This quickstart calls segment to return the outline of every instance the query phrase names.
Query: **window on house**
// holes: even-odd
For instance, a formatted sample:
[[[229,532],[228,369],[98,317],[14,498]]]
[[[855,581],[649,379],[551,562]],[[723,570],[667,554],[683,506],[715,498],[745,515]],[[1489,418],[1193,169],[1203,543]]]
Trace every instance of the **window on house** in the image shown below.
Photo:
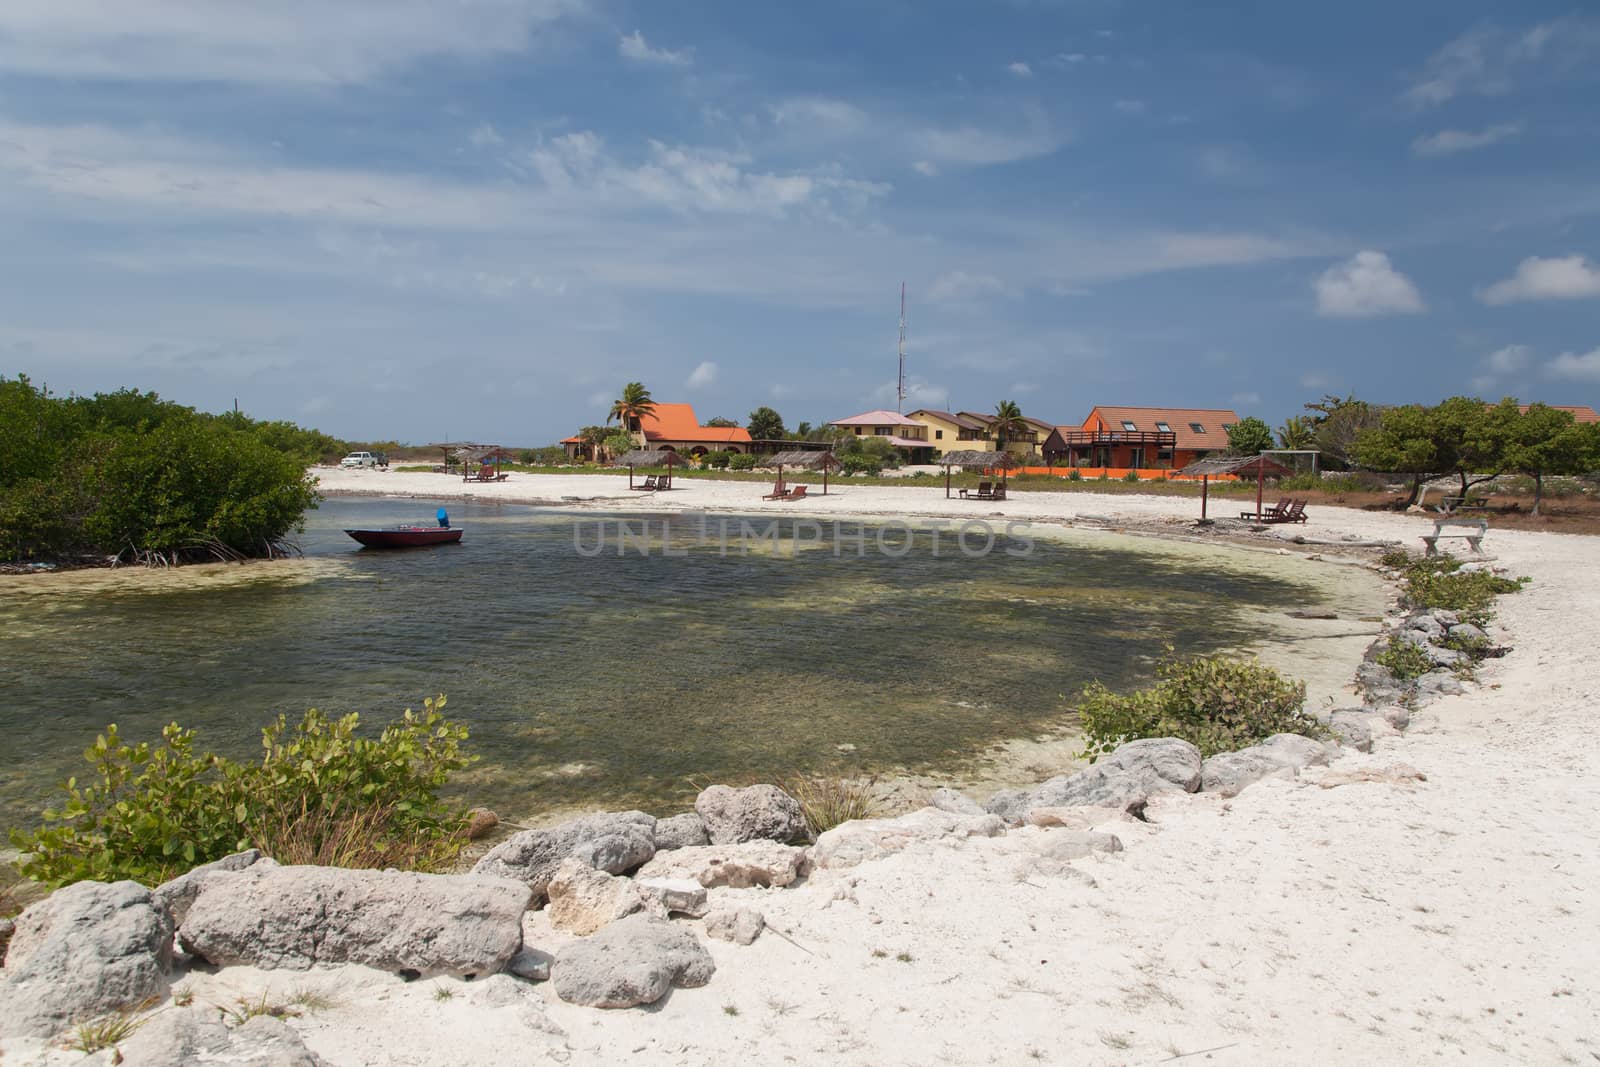
[[[1192,432],[1199,434],[1204,434],[1206,431],[1203,425],[1197,422],[1191,422],[1189,426]]]
[[[935,440],[943,440],[943,431],[940,429],[935,429]]]
[[[1135,423],[1130,420],[1122,420],[1122,428],[1127,431],[1135,431],[1137,428]]]
[[[1156,424],[1157,430],[1162,433],[1171,433],[1172,431],[1170,426],[1167,422],[1159,421]]]
[[[1222,424],[1222,429],[1225,433],[1230,432],[1233,428],[1233,424]]]
[[[854,428],[855,435],[860,436],[864,434],[864,428],[859,426]]]

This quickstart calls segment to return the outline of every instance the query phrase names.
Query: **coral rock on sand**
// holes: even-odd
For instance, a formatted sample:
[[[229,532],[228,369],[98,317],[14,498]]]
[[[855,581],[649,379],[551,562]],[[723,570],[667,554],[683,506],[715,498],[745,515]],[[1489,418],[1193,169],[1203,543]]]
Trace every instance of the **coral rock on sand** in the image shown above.
[[[1010,823],[1021,823],[1033,807],[1109,806],[1127,809],[1155,793],[1176,791],[1195,792],[1200,786],[1202,760],[1198,749],[1188,742],[1173,737],[1130,741],[1082,772],[1053,778],[1032,790],[1007,790],[996,794],[986,807]]]
[[[735,845],[687,847],[658,854],[637,872],[637,879],[644,880],[664,878],[693,880],[707,888],[719,887],[746,888],[754,886],[788,886],[805,872],[806,850],[769,841],[751,841]]]
[[[705,915],[708,908],[707,890],[695,879],[648,878],[635,881],[634,886],[646,910],[653,915],[663,918],[675,913],[697,918]]]
[[[544,901],[550,879],[562,861],[571,857],[611,874],[621,874],[648,861],[655,852],[655,818],[639,811],[589,815],[549,828],[519,832],[486,853],[473,868],[472,874],[517,879],[534,891],[534,905]]]
[[[611,922],[641,909],[641,899],[631,880],[618,877],[591,867],[579,860],[568,858],[562,862],[548,886],[550,921],[554,927],[582,936],[593,933]]]
[[[1327,764],[1330,756],[1324,743],[1295,734],[1277,734],[1260,744],[1234,752],[1217,754],[1205,760],[1202,766],[1201,790],[1229,797],[1236,795],[1249,784],[1270,776],[1295,777],[1299,769],[1309,766]]]
[[[204,882],[211,874],[221,871],[237,871],[261,863],[271,866],[278,866],[276,861],[263,855],[258,849],[248,849],[196,867],[185,873],[158,886],[153,892],[154,897],[166,906],[175,924],[182,924],[189,907],[197,896]]]
[[[695,801],[695,810],[703,821],[711,843],[715,845],[733,844],[762,839],[787,842],[806,836],[808,828],[801,805],[792,797],[774,785],[757,785],[739,789],[723,785],[713,785],[701,792]]]
[[[250,1067],[325,1067],[326,1062],[307,1049],[298,1034],[287,1024],[269,1015],[257,1015],[232,1031],[227,1028],[216,1011],[171,1009],[158,1012],[118,1045],[81,1062],[92,1067],[109,1067],[115,1063],[128,1067],[186,1067],[211,1064],[246,1065]]]
[[[1361,752],[1370,752],[1372,748],[1372,719],[1376,717],[1370,713],[1357,709],[1340,709],[1331,713],[1328,724],[1334,733],[1344,744]]]
[[[591,1007],[620,1008],[655,1003],[675,984],[687,988],[706,985],[715,971],[714,961],[699,940],[684,927],[644,915],[633,915],[618,921],[591,936],[565,946],[557,954],[552,971],[552,984],[558,996],[567,1002]]]
[[[737,907],[716,909],[705,916],[705,928],[708,936],[741,945],[750,945],[760,936],[766,925],[764,916],[752,908]]]
[[[705,824],[698,814],[690,812],[658,820],[654,830],[655,842],[657,851],[710,844],[710,840],[706,832]]]
[[[178,933],[185,950],[216,965],[246,964],[265,968],[305,969],[317,964],[356,963],[393,972],[415,972],[422,975],[484,975],[501,971],[522,945],[521,919],[532,895],[524,884],[505,879],[466,875],[436,875],[396,871],[354,870],[308,866],[268,867],[258,864],[242,871],[213,873],[205,882]]]
[[[955,790],[947,788],[940,788],[933,791],[929,799],[929,805],[940,810],[959,815],[982,815],[986,813],[984,808],[975,801]]]
[[[147,888],[131,881],[104,883],[85,881],[62,888],[26,909],[17,919],[7,951],[0,991],[0,1036],[51,1037],[72,1025],[137,1004],[165,991],[165,975],[171,963],[173,925],[170,916]]]
[[[957,842],[973,836],[995,837],[1004,831],[1004,822],[995,815],[964,816],[930,807],[897,818],[848,821],[823,833],[811,850],[812,863],[817,867],[835,869],[851,867],[895,853],[921,842]]]
[[[1051,860],[1066,861],[1084,858],[1095,853],[1112,853],[1124,851],[1123,843],[1116,835],[1085,830],[1057,830],[1044,832],[1018,831],[1029,834],[1025,843],[1040,856]]]

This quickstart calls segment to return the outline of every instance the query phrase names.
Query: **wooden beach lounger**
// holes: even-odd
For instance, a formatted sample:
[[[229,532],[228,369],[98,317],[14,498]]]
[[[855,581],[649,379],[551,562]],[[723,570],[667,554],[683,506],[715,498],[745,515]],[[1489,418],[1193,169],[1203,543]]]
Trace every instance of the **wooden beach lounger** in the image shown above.
[[[1259,521],[1268,523],[1282,521],[1284,516],[1288,513],[1291,503],[1290,498],[1283,498],[1270,509],[1259,513],[1252,511],[1241,512],[1241,519]]]
[[[639,491],[655,491],[658,487],[658,476],[653,474],[647,475],[643,484],[630,486],[630,488]]]
[[[781,500],[786,499],[789,491],[788,488],[781,479],[774,484],[772,492],[763,496],[762,500]]]
[[[984,481],[979,483],[971,499],[988,500],[994,499],[993,492],[994,484],[991,482]]]
[[[1303,523],[1307,521],[1307,517],[1305,513],[1305,500],[1293,500],[1283,512],[1264,517],[1261,521],[1269,524],[1292,523]]]
[[[808,486],[804,484],[795,485],[787,494],[779,498],[786,501],[792,501],[804,499],[806,496]]]

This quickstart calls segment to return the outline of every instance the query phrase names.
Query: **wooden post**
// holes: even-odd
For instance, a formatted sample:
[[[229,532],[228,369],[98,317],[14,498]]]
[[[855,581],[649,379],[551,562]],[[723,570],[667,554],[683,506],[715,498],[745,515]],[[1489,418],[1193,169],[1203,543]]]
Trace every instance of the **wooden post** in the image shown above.
[[[1262,516],[1262,510],[1264,482],[1264,459],[1259,456],[1257,460],[1258,476],[1258,489],[1256,501],[1257,505],[1256,512],[1256,517],[1259,521]]]
[[[951,479],[951,468],[949,464],[945,464],[946,478],[946,498],[950,499]]]
[[[1202,474],[1202,521],[1207,519],[1208,496],[1209,474]]]

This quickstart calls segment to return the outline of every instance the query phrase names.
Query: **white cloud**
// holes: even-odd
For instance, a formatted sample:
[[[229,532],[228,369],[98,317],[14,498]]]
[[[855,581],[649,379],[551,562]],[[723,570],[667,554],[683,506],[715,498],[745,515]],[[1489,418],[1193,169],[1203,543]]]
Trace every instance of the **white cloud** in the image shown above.
[[[927,160],[919,160],[912,164],[912,169],[918,173],[926,177],[935,177],[940,173],[937,165]]]
[[[820,96],[801,96],[786,99],[772,107],[773,120],[780,125],[816,127],[830,133],[854,134],[865,130],[870,122],[866,111],[844,100]]]
[[[1578,253],[1566,256],[1550,258],[1532,257],[1523,260],[1512,277],[1490,285],[1478,294],[1480,301],[1492,305],[1531,300],[1600,298],[1600,268]]]
[[[1231,399],[1234,404],[1241,407],[1247,407],[1258,405],[1263,401],[1260,393],[1256,392],[1240,392],[1233,394]]]
[[[1028,130],[1008,130],[992,127],[967,126],[925,129],[912,134],[913,151],[918,157],[940,163],[979,166],[1008,163],[1052,155],[1067,143],[1067,137],[1052,130],[1046,120],[1036,116]]]
[[[1529,74],[1561,75],[1578,68],[1600,51],[1600,22],[1576,15],[1539,24],[1518,33],[1487,24],[1473,29],[1448,42],[1433,55],[1402,96],[1403,101],[1418,109],[1438,105],[1462,95],[1496,96],[1512,91],[1518,79]]]
[[[1426,308],[1415,285],[1405,275],[1394,269],[1388,257],[1380,251],[1363,250],[1346,261],[1332,266],[1313,282],[1319,315],[1335,317],[1371,317],[1390,314],[1420,313]]]
[[[718,377],[718,364],[713,361],[702,361],[693,369],[686,382],[686,387],[690,389],[703,389],[715,383]]]
[[[1011,295],[1011,291],[1001,279],[991,274],[972,274],[962,271],[951,271],[936,277],[924,294],[929,303],[948,303],[969,302]]]
[[[1411,149],[1413,155],[1420,157],[1435,157],[1487,147],[1520,134],[1523,128],[1522,123],[1509,123],[1490,126],[1480,131],[1443,130],[1435,134],[1419,137],[1412,142]]]
[[[485,122],[475,127],[469,136],[470,143],[476,147],[497,147],[504,144],[504,139],[491,123]]]
[[[1299,383],[1302,388],[1309,389],[1328,389],[1334,385],[1335,381],[1331,376],[1313,372],[1301,376]]]
[[[1020,78],[1029,78],[1033,77],[1033,70],[1027,62],[1017,61],[1008,65],[1007,70],[1012,74]]]
[[[1038,383],[1024,381],[1014,383],[1009,387],[1008,392],[1013,395],[1024,395],[1036,392],[1041,388]]]
[[[686,67],[692,64],[692,50],[673,50],[651,47],[640,30],[636,30],[631,34],[619,38],[618,53],[624,58],[638,62],[677,67]]]
[[[461,0],[445,5],[432,0],[281,0],[136,0],[7,0],[0,4],[0,71],[40,76],[303,85],[364,83],[429,57],[441,57],[472,62],[526,51],[542,26],[583,9],[584,0]]]
[[[1519,344],[1504,346],[1486,356],[1484,362],[1487,369],[1497,375],[1509,375],[1521,370],[1527,365],[1533,353],[1530,346]]]
[[[1600,384],[1600,347],[1584,354],[1563,353],[1550,362],[1545,368],[1548,376],[1589,383]]]

